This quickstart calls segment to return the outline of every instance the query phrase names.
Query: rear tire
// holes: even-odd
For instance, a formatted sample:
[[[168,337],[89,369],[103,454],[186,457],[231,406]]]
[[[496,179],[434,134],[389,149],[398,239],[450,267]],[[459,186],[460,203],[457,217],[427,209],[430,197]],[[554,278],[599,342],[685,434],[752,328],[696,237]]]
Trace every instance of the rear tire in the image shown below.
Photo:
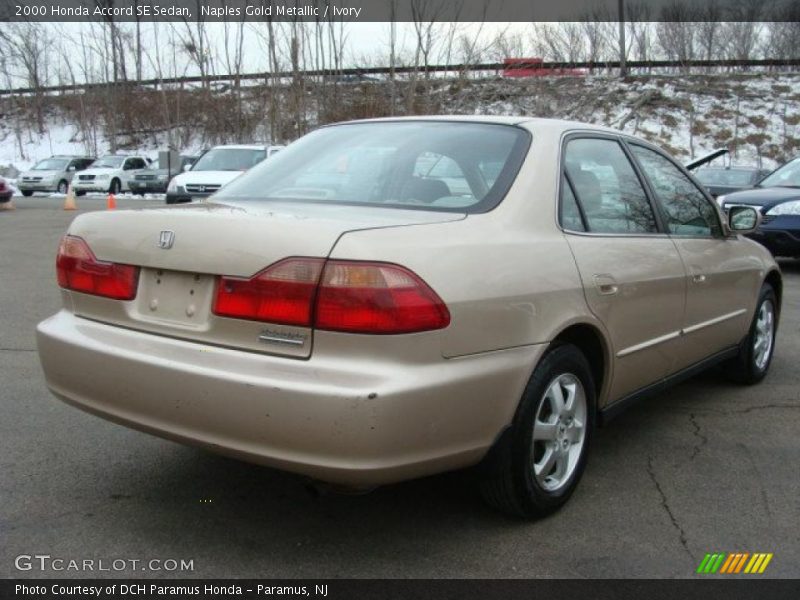
[[[724,369],[729,377],[736,382],[748,385],[757,383],[764,379],[769,369],[773,357],[779,312],[779,307],[776,295],[771,285],[765,282],[761,289],[758,301],[749,332],[740,347],[738,355],[723,365]]]
[[[484,498],[490,505],[510,515],[528,518],[547,515],[565,504],[575,489],[586,466],[589,444],[594,426],[596,401],[595,388],[590,366],[583,353],[572,344],[558,345],[547,352],[536,368],[527,385],[512,424],[484,461],[481,474],[481,491]]]

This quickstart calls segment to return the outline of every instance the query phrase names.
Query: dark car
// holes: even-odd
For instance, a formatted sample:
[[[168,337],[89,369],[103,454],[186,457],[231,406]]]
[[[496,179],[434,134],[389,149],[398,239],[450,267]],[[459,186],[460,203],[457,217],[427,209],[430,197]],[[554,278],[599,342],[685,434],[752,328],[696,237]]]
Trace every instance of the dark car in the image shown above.
[[[154,193],[161,194],[166,193],[168,184],[172,177],[184,171],[187,167],[192,165],[198,158],[198,156],[188,155],[180,155],[180,161],[168,168],[164,165],[159,164],[158,168],[145,169],[136,174],[129,184],[131,191],[136,194],[143,195],[149,193]]]
[[[13,192],[10,186],[4,178],[0,177],[0,204],[8,203],[12,199]]]
[[[717,167],[702,168],[695,171],[695,176],[708,190],[713,197],[731,193],[739,190],[751,188],[770,172],[756,167],[738,166],[721,168]]]
[[[762,222],[760,227],[749,236],[766,246],[776,256],[793,257],[800,258],[800,157],[797,157],[771,173],[751,189],[720,196],[718,200],[725,211],[734,206],[746,205],[758,208],[762,215]]]

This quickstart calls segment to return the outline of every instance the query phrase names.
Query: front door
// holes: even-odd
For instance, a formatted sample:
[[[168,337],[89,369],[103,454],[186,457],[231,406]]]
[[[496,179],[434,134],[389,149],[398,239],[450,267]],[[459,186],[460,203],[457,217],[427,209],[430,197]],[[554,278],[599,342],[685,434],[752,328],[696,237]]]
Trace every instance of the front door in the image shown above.
[[[725,237],[718,210],[675,162],[653,148],[631,143],[629,147],[645,175],[656,199],[664,221],[684,263],[687,275],[687,298],[682,327],[682,347],[676,355],[676,368],[686,367],[739,343],[747,333],[755,308],[755,291],[759,288],[763,275],[761,266],[748,247],[751,243],[737,236]]]

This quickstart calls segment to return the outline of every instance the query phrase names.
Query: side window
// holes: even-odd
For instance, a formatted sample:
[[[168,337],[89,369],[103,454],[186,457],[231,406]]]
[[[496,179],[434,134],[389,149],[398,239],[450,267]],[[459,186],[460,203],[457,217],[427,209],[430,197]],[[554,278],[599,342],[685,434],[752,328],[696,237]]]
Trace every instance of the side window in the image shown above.
[[[657,198],[667,216],[667,225],[670,233],[679,235],[702,236],[714,236],[721,235],[721,228],[716,210],[701,191],[695,185],[675,164],[657,152],[639,145],[632,144],[631,148],[653,188]]]
[[[566,171],[574,186],[574,191],[586,218],[586,226],[589,232],[629,234],[658,232],[655,217],[643,187],[626,155],[618,142],[612,140],[595,138],[571,139],[567,144],[565,155]]]
[[[565,229],[572,231],[586,231],[575,196],[569,183],[566,177],[562,176],[561,187],[560,222]]]

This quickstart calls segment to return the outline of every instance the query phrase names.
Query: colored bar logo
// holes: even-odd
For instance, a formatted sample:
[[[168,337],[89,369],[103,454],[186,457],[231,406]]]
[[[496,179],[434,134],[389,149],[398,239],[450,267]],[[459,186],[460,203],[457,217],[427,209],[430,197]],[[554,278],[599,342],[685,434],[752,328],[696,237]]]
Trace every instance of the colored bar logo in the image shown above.
[[[773,553],[758,553],[737,552],[733,553],[706,553],[696,571],[699,574],[763,574],[773,557]]]

